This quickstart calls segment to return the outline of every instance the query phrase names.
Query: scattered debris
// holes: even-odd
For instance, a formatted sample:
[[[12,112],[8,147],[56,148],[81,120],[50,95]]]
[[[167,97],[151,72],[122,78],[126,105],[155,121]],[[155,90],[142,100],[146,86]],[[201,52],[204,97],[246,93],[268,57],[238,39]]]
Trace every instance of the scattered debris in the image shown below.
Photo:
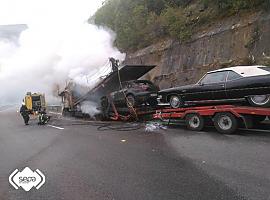
[[[145,125],[145,131],[148,132],[152,132],[160,130],[167,130],[167,127],[161,124],[156,122],[151,122],[153,123],[149,123]]]

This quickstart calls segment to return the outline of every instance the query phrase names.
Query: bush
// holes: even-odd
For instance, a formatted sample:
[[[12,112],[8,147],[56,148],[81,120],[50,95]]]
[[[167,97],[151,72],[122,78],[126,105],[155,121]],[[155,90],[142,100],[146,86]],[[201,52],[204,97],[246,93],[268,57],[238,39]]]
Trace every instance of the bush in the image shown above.
[[[218,6],[219,10],[224,12],[228,12],[232,14],[240,11],[241,10],[253,9],[263,5],[268,6],[269,4],[269,0],[205,0],[203,1],[212,2]]]
[[[188,23],[188,20],[184,13],[182,9],[172,8],[168,8],[162,13],[163,23],[164,25],[168,31],[169,35],[172,37],[177,39],[181,41],[185,41],[191,38],[191,27]]]

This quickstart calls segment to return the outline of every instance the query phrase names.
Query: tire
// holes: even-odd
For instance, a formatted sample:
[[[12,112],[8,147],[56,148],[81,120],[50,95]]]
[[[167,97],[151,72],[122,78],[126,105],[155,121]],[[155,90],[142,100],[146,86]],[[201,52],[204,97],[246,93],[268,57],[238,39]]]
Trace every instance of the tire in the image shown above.
[[[134,95],[130,94],[126,96],[127,104],[128,107],[135,107],[136,105],[136,101]]]
[[[257,107],[270,107],[270,95],[255,95],[253,96],[249,96],[247,99],[250,105]]]
[[[170,105],[171,107],[175,109],[178,108],[183,107],[184,103],[181,97],[177,95],[172,95],[172,97],[171,95],[169,99]]]
[[[188,129],[194,131],[200,131],[204,128],[205,122],[204,118],[200,115],[195,113],[193,114],[188,114],[185,119],[185,122]]]
[[[155,99],[152,99],[148,100],[149,105],[152,107],[156,107],[158,105],[158,101]]]
[[[215,115],[214,120],[214,125],[218,132],[225,134],[232,134],[237,130],[238,126],[238,122],[236,118],[233,114],[229,113],[219,113]]]

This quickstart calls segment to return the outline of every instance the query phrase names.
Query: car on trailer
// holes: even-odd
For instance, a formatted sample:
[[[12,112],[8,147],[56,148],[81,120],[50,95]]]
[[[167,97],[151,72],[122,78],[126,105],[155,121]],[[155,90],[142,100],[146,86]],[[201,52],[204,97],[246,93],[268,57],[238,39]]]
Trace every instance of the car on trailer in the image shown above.
[[[196,84],[179,87],[172,88],[163,90],[159,92],[159,98],[162,103],[170,103],[171,108],[179,108],[184,106],[187,104],[218,103],[225,103],[237,101],[238,102],[248,102],[251,106],[266,107],[270,107],[270,67],[264,66],[238,66],[236,67],[226,68],[208,72]]]
[[[131,80],[133,81],[128,81],[121,84],[120,89],[111,93],[110,92],[111,99],[117,107],[118,106],[125,106],[129,103],[129,106],[136,107],[144,104],[148,104],[153,107],[155,107],[159,104],[157,100],[159,88],[152,83],[151,81],[145,80]]]

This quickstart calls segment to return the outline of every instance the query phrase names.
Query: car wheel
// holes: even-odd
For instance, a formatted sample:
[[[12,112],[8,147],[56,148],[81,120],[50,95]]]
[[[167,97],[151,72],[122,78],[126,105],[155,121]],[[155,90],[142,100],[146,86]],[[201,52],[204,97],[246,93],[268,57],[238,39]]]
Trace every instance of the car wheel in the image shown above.
[[[177,95],[172,95],[170,98],[170,106],[173,108],[178,108],[182,107],[184,103],[183,102],[182,98]]]
[[[189,130],[196,131],[201,131],[204,127],[204,118],[200,115],[195,113],[193,114],[188,114],[185,119],[186,125]]]
[[[130,94],[126,96],[127,104],[129,107],[134,107],[136,105],[136,101],[134,96]]]
[[[152,99],[148,100],[149,105],[152,107],[156,107],[158,105],[158,101],[155,99]]]
[[[253,96],[249,96],[248,98],[248,102],[253,106],[262,107],[266,107],[270,106],[270,95],[255,95]]]
[[[215,115],[214,120],[214,125],[218,132],[225,134],[232,134],[237,130],[238,126],[238,122],[236,118],[233,114],[229,113],[219,113]]]

